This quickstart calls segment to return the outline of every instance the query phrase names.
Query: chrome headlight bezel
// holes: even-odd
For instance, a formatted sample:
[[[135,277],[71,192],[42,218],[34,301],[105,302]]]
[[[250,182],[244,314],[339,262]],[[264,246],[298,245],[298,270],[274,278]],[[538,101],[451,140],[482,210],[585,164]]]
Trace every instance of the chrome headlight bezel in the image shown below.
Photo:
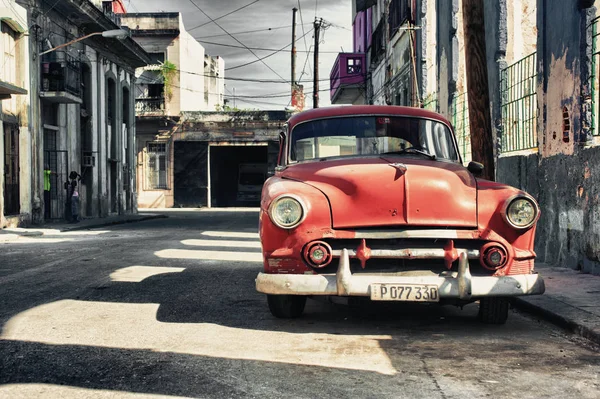
[[[283,194],[274,199],[269,206],[268,214],[272,222],[278,227],[286,230],[290,230],[295,228],[301,224],[305,220],[307,213],[307,208],[303,200],[299,197],[295,195],[291,194]],[[295,201],[299,204],[302,212],[301,216],[294,223],[290,224],[285,224],[280,222],[274,215],[274,211],[278,203],[284,200],[288,200],[289,199]]]
[[[538,220],[540,215],[540,211],[538,203],[531,196],[520,194],[518,194],[513,196],[506,200],[502,209],[502,215],[506,223],[515,229],[520,230],[526,230],[532,228]],[[510,217],[510,207],[514,205],[518,200],[524,200],[530,203],[535,211],[533,217],[531,221],[525,225],[520,225],[515,223]]]

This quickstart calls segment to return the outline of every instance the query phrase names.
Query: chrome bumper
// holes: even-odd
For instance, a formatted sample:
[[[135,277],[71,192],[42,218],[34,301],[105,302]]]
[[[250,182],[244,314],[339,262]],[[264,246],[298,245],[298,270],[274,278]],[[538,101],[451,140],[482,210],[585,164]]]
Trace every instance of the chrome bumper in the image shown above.
[[[274,274],[259,273],[255,283],[257,291],[268,294],[354,296],[370,296],[370,285],[375,283],[398,284],[413,284],[434,285],[438,287],[440,298],[450,298],[466,300],[483,297],[510,297],[514,296],[544,294],[545,288],[544,281],[538,274],[520,275],[496,277],[473,277],[470,273],[467,253],[461,251],[458,271],[449,276],[396,276],[352,274],[350,270],[349,253],[345,248],[341,254],[337,274],[316,275]]]

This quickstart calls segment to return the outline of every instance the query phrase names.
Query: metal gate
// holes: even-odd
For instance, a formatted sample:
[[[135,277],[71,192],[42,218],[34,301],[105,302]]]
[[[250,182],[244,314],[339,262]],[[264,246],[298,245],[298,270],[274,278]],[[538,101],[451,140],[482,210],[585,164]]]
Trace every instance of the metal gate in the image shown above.
[[[50,169],[53,173],[50,176],[50,210],[48,215],[50,219],[61,219],[65,217],[66,191],[63,184],[68,181],[68,151],[50,150],[44,150],[44,163],[48,165]]]
[[[5,154],[4,177],[4,213],[6,216],[13,215],[18,215],[20,212],[20,183],[19,176],[20,172],[19,161],[19,131],[18,127],[12,124],[4,123],[4,144]]]
[[[501,71],[502,124],[503,128],[502,137],[502,153],[504,153],[537,148],[537,120],[538,114],[536,93],[537,85],[537,68],[536,53],[532,53]]]

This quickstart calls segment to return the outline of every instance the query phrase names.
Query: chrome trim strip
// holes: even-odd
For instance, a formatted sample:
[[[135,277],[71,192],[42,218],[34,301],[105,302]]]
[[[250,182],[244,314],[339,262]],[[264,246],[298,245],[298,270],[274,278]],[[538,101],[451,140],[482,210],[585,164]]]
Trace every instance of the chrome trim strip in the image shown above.
[[[355,230],[355,238],[364,239],[382,239],[405,238],[423,238],[446,239],[459,239],[459,230],[451,229],[437,229],[433,230],[423,229],[421,230],[396,230],[392,231],[382,230],[375,230],[371,231],[359,230]],[[477,230],[463,230],[467,234],[471,232],[477,233]]]
[[[388,258],[411,259],[441,259],[445,258],[446,251],[442,248],[417,248],[395,249],[375,249],[371,248],[370,254],[370,258]],[[466,253],[468,259],[479,259],[481,251],[472,249],[470,250],[456,248],[457,253]],[[346,250],[351,258],[356,256],[356,250],[349,250],[344,249],[344,250],[333,250],[331,254],[335,257],[341,257],[343,251]]]

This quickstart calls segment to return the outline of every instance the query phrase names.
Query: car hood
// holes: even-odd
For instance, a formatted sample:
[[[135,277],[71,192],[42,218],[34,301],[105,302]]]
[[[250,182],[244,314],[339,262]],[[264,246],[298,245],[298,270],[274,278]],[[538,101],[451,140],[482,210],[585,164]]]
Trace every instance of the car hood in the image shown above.
[[[327,197],[330,203],[334,228],[355,228],[377,226],[435,226],[473,228],[477,227],[477,184],[475,179],[462,165],[446,162],[415,159],[403,156],[386,155],[386,156],[352,159],[316,161],[292,165],[280,173],[283,178],[304,182],[322,191]]]

